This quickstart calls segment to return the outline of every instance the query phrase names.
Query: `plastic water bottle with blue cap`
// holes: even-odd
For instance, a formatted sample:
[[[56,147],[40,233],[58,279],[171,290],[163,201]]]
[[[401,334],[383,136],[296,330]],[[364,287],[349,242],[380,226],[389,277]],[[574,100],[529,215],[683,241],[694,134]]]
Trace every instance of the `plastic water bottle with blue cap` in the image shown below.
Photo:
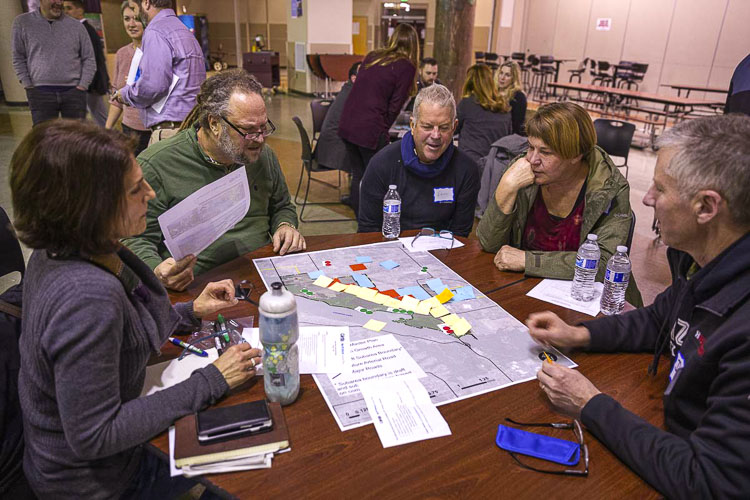
[[[400,234],[401,199],[397,191],[397,185],[389,185],[389,189],[384,198],[383,205],[383,215],[382,234],[387,239],[397,239]]]
[[[627,254],[628,248],[625,246],[618,246],[615,253],[608,261],[605,275],[604,288],[600,304],[602,313],[606,315],[612,315],[620,313],[623,310],[625,302],[625,295],[628,285],[631,272],[631,263]]]
[[[580,247],[577,254],[575,268],[575,272],[571,290],[571,297],[576,300],[587,302],[593,300],[595,293],[594,283],[596,278],[600,256],[600,250],[597,241],[598,238],[596,234],[588,234],[586,240]]]

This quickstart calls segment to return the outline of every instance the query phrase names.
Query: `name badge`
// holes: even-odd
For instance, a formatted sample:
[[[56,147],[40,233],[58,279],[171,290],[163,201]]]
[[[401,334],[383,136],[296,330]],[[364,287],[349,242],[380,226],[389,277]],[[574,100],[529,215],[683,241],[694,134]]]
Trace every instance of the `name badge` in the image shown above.
[[[450,203],[454,202],[454,187],[444,187],[440,188],[433,188],[434,196],[434,203]]]

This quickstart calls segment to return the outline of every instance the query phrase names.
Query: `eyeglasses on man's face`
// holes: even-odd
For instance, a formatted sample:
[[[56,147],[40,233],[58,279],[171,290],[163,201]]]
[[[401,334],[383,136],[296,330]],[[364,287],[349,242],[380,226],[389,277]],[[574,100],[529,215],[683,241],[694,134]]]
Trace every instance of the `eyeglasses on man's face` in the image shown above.
[[[449,249],[452,249],[454,240],[454,236],[452,232],[448,230],[444,230],[436,231],[435,229],[427,227],[428,228],[422,228],[417,235],[413,238],[411,242],[412,248],[419,237],[436,237],[448,240],[452,243]]]
[[[256,141],[262,137],[268,137],[276,131],[276,127],[269,118],[260,131],[246,132],[242,130],[232,123],[225,117],[221,116],[222,120],[228,124],[232,129],[242,136],[245,140],[252,141]]]
[[[545,427],[549,427],[557,429],[572,429],[577,439],[583,455],[584,470],[569,469],[559,470],[537,468],[524,463],[519,459],[516,453],[509,451],[508,452],[518,465],[526,469],[543,473],[559,475],[569,475],[583,477],[588,476],[589,470],[589,455],[587,446],[584,441],[583,432],[580,422],[576,419],[571,422],[553,423],[530,423],[518,422],[509,418],[505,418],[506,421],[519,426]]]

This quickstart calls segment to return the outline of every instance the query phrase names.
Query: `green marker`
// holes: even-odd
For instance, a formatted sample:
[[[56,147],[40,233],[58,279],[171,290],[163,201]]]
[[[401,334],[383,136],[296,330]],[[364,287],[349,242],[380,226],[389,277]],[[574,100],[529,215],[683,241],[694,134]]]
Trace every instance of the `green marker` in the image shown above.
[[[225,341],[225,342],[229,343],[231,340],[226,325],[225,320],[222,314],[218,314],[218,315],[217,319],[220,324],[223,331],[223,337]]]

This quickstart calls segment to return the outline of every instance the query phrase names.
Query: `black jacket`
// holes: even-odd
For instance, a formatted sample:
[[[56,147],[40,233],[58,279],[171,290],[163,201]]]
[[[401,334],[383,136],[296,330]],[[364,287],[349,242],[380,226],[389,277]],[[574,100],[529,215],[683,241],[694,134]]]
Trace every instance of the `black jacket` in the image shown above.
[[[103,44],[96,31],[87,21],[81,22],[87,31],[93,47],[97,69],[92,82],[87,91],[102,95],[107,94],[110,83],[106,65],[106,60],[103,49]]]
[[[734,72],[732,77],[724,110],[724,114],[733,113],[743,113],[750,116],[750,54],[740,62]]]
[[[632,469],[661,493],[670,498],[750,498],[750,232],[740,239],[688,279],[686,277],[694,261],[689,255],[670,249],[668,255],[674,283],[656,298],[652,305],[620,315],[583,323],[591,332],[591,351],[649,351],[662,346],[671,359],[669,383],[663,397],[666,432],[651,425],[622,407],[612,397],[601,394],[594,397],[583,409],[582,420],[590,431]]]
[[[401,139],[383,148],[370,160],[361,184],[358,223],[358,232],[374,232],[382,230],[382,203],[390,184],[396,184],[401,200],[401,215],[400,220],[401,230],[418,229],[429,227],[438,230],[447,229],[460,236],[468,236],[472,229],[480,179],[477,164],[464,153],[456,148],[449,163],[439,175],[433,178],[422,178],[412,173],[403,166],[401,155]],[[434,202],[435,188],[452,188],[454,201],[450,202]]]

